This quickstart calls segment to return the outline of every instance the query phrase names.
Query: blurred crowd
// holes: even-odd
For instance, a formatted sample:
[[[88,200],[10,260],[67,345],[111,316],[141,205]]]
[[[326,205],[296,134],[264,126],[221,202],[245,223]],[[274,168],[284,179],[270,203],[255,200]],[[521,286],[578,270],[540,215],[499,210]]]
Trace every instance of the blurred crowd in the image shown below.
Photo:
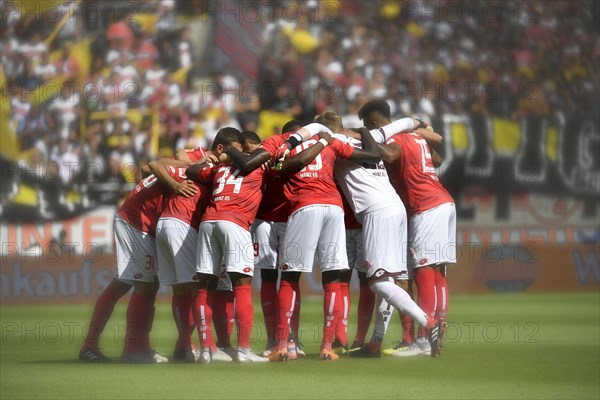
[[[479,113],[513,119],[530,115],[542,116],[575,115],[598,119],[600,107],[598,95],[600,87],[598,66],[600,55],[599,5],[592,1],[558,1],[536,2],[494,1],[468,2],[436,0],[421,1],[339,2],[339,12],[334,14],[323,2],[307,1],[295,22],[284,17],[290,14],[290,2],[281,1],[271,13],[280,18],[265,23],[264,83],[277,87],[263,103],[275,109],[286,109],[296,115],[311,115],[332,107],[352,123],[357,109],[367,98],[380,97],[388,99],[394,114],[430,116],[442,113]],[[285,97],[285,88],[292,90],[301,86],[304,97],[292,101]]]
[[[600,37],[597,2],[587,1],[514,2],[504,1],[459,2],[455,1],[271,1],[251,2],[261,10],[259,22],[263,45],[258,83],[234,70],[218,70],[202,78],[212,61],[202,59],[196,50],[190,27],[177,22],[182,6],[173,0],[134,1],[137,18],[90,20],[80,12],[90,2],[107,9],[116,3],[83,1],[61,3],[59,19],[32,23],[17,13],[3,13],[0,41],[1,59],[11,111],[11,122],[18,138],[24,168],[56,163],[62,182],[68,184],[81,180],[133,182],[140,177],[135,166],[151,158],[170,155],[180,147],[209,146],[217,130],[226,125],[245,130],[258,130],[261,111],[273,111],[306,121],[328,108],[339,112],[348,126],[361,124],[355,115],[360,105],[372,97],[387,98],[395,115],[419,115],[427,118],[439,113],[477,113],[514,119],[530,115],[553,117],[575,115],[598,119]],[[53,98],[42,99],[35,90],[58,81],[61,88]],[[83,42],[89,52],[88,66],[71,50]],[[208,1],[185,1],[185,7],[202,9]],[[142,13],[154,16],[151,23],[139,24]],[[10,0],[1,0],[2,10],[14,9]],[[57,26],[66,13],[73,13],[63,26]]]

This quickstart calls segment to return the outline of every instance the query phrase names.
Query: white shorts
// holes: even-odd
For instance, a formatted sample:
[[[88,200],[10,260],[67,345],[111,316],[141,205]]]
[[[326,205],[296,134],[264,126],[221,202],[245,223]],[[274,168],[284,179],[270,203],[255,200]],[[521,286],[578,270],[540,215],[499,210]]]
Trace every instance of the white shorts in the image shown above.
[[[156,251],[155,240],[148,233],[139,231],[133,227],[119,216],[115,216],[114,221],[113,228],[115,239],[115,254],[117,267],[117,271],[115,277],[119,280],[131,284],[134,282],[154,282],[157,273],[156,262]]]
[[[357,229],[346,229],[346,242],[347,256],[350,268],[362,273],[366,272],[364,253],[364,245],[362,229],[361,228]]]
[[[363,233],[365,262],[368,278],[374,275],[379,276],[387,275],[392,276],[396,279],[408,279],[408,274],[406,258],[407,250],[407,217],[405,209],[403,205],[397,205],[363,213]]]
[[[277,255],[281,252],[287,224],[286,222],[276,222],[266,221],[256,218],[254,223],[251,227],[251,231],[253,242],[253,246],[255,261],[255,268],[266,269],[277,269],[279,260]]]
[[[348,261],[346,251],[346,245],[344,221],[344,214],[341,207],[330,205],[310,205],[297,210],[289,216],[284,241],[283,252],[280,258],[281,262],[280,267],[283,271],[304,272],[311,272],[316,262],[320,267],[321,271],[348,270]]]
[[[160,218],[157,224],[156,233],[156,239],[159,281],[164,285],[172,285],[197,281],[196,274],[196,260],[197,232],[189,225],[179,220],[172,218]]]
[[[410,218],[408,237],[410,248],[411,257],[409,259],[409,269],[442,264],[451,264],[456,263],[456,216],[455,205],[452,203],[446,203],[415,215]]]
[[[250,233],[235,223],[227,221],[207,221],[200,224],[197,250],[196,265],[196,271],[199,273],[216,275],[222,278],[225,272],[230,273],[234,272],[251,276],[253,276],[254,266],[253,246]]]

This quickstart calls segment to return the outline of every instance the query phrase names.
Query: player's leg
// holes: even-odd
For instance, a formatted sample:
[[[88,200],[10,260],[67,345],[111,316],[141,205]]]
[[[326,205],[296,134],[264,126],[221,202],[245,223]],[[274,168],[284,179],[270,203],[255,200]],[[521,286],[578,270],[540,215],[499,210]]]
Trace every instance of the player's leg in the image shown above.
[[[345,270],[340,272],[340,287],[342,310],[341,321],[337,324],[333,349],[340,348],[343,353],[348,350],[348,341],[347,337],[348,317],[351,304],[349,290],[349,285],[352,274],[352,270]]]
[[[448,289],[446,275],[446,265],[442,264],[435,267],[435,286],[437,294],[437,299],[435,311],[435,317],[440,320],[444,321],[446,320],[448,305]]]
[[[332,351],[332,344],[338,324],[342,324],[344,304],[341,284],[341,274],[345,271],[349,271],[346,244],[343,209],[335,206],[330,206],[317,211],[321,216],[323,224],[318,244],[316,260],[319,264],[322,272],[322,280],[324,292],[324,321],[323,340],[321,347],[320,358],[324,360],[334,360],[340,357]],[[347,342],[345,336],[343,340]]]
[[[334,360],[339,358],[332,348],[337,326],[341,321],[343,312],[342,310],[340,280],[340,270],[330,270],[322,272],[322,281],[324,292],[324,317],[323,340],[321,345],[320,354],[321,359],[328,360]]]
[[[100,337],[111,315],[118,300],[126,294],[133,286],[129,283],[123,282],[115,278],[109,284],[104,290],[98,298],[95,304],[87,333],[83,344],[80,350],[79,359],[88,362],[107,362],[111,360],[100,352],[99,347],[99,343]]]
[[[225,221],[219,221],[217,227],[223,236],[223,262],[232,284],[235,301],[235,317],[238,329],[237,344],[238,351],[236,361],[245,363],[250,362],[269,362],[268,358],[257,355],[250,349],[250,339],[253,325],[254,311],[251,293],[252,289],[251,285],[254,271],[254,258],[253,245],[250,232],[233,223]]]
[[[197,246],[196,263],[196,268],[198,285],[194,317],[199,337],[201,351],[200,362],[205,364],[212,362],[211,350],[214,346],[214,340],[212,334],[212,327],[213,309],[216,289],[219,281],[219,276],[223,259],[223,251],[224,235],[218,227],[216,222],[211,221],[201,223],[199,227]]]
[[[215,300],[213,306],[213,323],[217,337],[216,345],[212,350],[212,357],[214,361],[219,361],[232,362],[237,356],[237,350],[232,347],[230,339],[235,321],[234,309],[235,299],[233,289],[227,273],[227,279],[220,278],[215,295]]]
[[[299,291],[299,281],[301,276],[301,272],[290,272],[282,269],[281,275],[281,279],[277,302],[278,306],[277,333],[277,348],[268,356],[271,361],[286,361],[289,357],[287,350],[288,337],[290,330],[291,320],[296,304],[296,296]],[[286,263],[282,268],[286,268]]]
[[[359,348],[364,345],[366,336],[370,326],[374,310],[376,297],[374,293],[370,290],[365,272],[358,272],[359,284],[359,296],[357,322],[357,332],[354,341],[352,345],[352,349]]]

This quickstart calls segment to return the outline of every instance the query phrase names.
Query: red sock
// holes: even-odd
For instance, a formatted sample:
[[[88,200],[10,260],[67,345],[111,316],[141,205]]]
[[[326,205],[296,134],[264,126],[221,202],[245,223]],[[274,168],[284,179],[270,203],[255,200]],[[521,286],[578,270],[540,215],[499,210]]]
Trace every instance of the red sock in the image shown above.
[[[295,298],[297,293],[299,293],[299,283],[282,280],[280,286],[277,299],[278,309],[278,326],[277,330],[278,350],[282,350],[287,349],[287,344],[290,327],[291,319],[294,312],[296,299]]]
[[[436,297],[437,297],[435,285],[435,269],[428,267],[421,268],[415,268],[414,273],[414,279],[417,286],[418,294],[418,300],[417,302],[419,306],[428,316],[432,317],[435,315],[436,305]],[[418,338],[426,335],[424,327],[419,326],[418,331]]]
[[[215,346],[212,334],[212,326],[211,328],[214,298],[214,290],[199,289],[196,298],[196,303],[194,319],[198,334],[201,348],[212,348]]]
[[[260,295],[262,308],[268,343],[274,342],[276,335],[277,313],[277,295],[276,282],[267,282],[263,281],[261,285]]]
[[[175,347],[176,351],[182,349],[186,351],[191,351],[193,347],[192,340],[189,327],[191,322],[190,318],[192,297],[187,295],[172,295],[172,313],[178,333],[178,338]]]
[[[412,318],[409,314],[403,313],[399,313],[403,330],[403,341],[410,344],[414,342],[415,338],[414,326],[414,322]]]
[[[114,307],[118,301],[123,295],[111,285],[109,284],[97,299],[84,343],[81,350],[89,349],[98,350],[100,336],[104,329],[114,309]]]
[[[324,321],[323,342],[321,348],[323,350],[330,350],[334,339],[337,325],[341,320],[342,312],[341,291],[339,282],[323,284],[324,290]]]
[[[371,291],[367,283],[360,283],[360,288],[358,310],[357,331],[355,340],[361,344],[365,342],[365,339],[369,329],[373,314],[376,297],[375,293]]]
[[[139,344],[138,345],[140,350],[147,351],[151,349],[150,342],[150,333],[152,328],[155,315],[155,309],[154,305],[156,300],[155,296],[152,296],[152,306],[149,310],[144,324],[142,330],[140,334]]]
[[[299,324],[301,305],[301,294],[300,287],[299,284],[295,293],[295,299],[294,308],[290,322],[290,330],[293,337],[297,340],[299,339]]]
[[[230,347],[230,336],[231,330],[228,329],[229,321],[233,319],[233,311],[227,308],[232,308],[233,302],[233,292],[224,290],[215,290],[215,298],[213,306],[213,323],[217,338],[216,347]]]
[[[238,348],[250,348],[250,340],[253,322],[254,311],[251,294],[251,287],[250,283],[245,285],[241,285],[234,287],[235,305],[235,315],[238,325],[238,336],[237,340]]]
[[[226,304],[227,326],[226,331],[228,340],[230,338],[234,328],[235,322],[235,297],[233,291],[227,292]]]
[[[127,308],[126,317],[126,327],[124,351],[126,353],[130,353],[144,349],[140,346],[141,338],[147,326],[150,315],[152,313],[154,301],[154,296],[150,296],[134,291],[131,297]]]
[[[435,312],[435,317],[440,320],[444,320],[446,319],[448,304],[448,292],[447,281],[446,277],[442,273],[442,272],[436,269],[435,274],[435,283],[437,295],[437,300]]]
[[[347,334],[348,316],[350,307],[350,303],[349,286],[347,282],[340,282],[341,302],[341,319],[338,323],[336,327],[336,332],[335,337],[338,342],[343,346],[347,346]]]

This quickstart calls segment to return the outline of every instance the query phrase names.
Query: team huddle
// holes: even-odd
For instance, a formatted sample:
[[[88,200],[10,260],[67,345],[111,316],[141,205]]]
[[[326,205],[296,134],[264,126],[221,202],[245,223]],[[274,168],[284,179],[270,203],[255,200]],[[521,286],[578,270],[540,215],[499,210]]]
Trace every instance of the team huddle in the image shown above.
[[[453,200],[438,180],[434,168],[441,161],[435,149],[443,139],[421,120],[406,117],[392,122],[388,104],[383,100],[372,100],[364,104],[358,115],[365,127],[357,129],[344,129],[340,115],[327,110],[306,126],[292,120],[263,143],[255,133],[226,127],[219,131],[209,150],[180,151],[175,158],[153,161],[144,169],[148,175],[134,188],[115,215],[114,228],[117,271],[113,280],[98,298],[79,358],[90,363],[111,361],[99,349],[100,336],[118,300],[133,287],[126,315],[126,330],[122,361],[132,363],[159,363],[169,361],[150,347],[150,333],[154,318],[154,305],[159,282],[172,287],[172,313],[179,334],[172,357],[175,361],[210,363],[215,361],[272,362],[292,360],[305,355],[299,336],[301,295],[299,281],[303,272],[321,271],[324,294],[323,337],[318,358],[325,360],[337,360],[341,351],[352,357],[379,357],[393,307],[401,313],[404,339],[386,352],[398,357],[428,355],[439,358],[447,309],[446,265],[456,262],[455,243],[456,220]],[[255,268],[261,271],[260,297],[267,336],[266,349],[258,355],[250,347],[254,317],[251,288]],[[360,286],[357,333],[351,345],[348,340],[349,286],[352,270],[357,270]],[[365,340],[375,309],[375,321],[371,340]],[[235,324],[237,328],[237,348],[229,340]],[[418,292],[416,303],[412,298],[413,279]],[[197,330],[198,346],[194,343],[193,331]]]

